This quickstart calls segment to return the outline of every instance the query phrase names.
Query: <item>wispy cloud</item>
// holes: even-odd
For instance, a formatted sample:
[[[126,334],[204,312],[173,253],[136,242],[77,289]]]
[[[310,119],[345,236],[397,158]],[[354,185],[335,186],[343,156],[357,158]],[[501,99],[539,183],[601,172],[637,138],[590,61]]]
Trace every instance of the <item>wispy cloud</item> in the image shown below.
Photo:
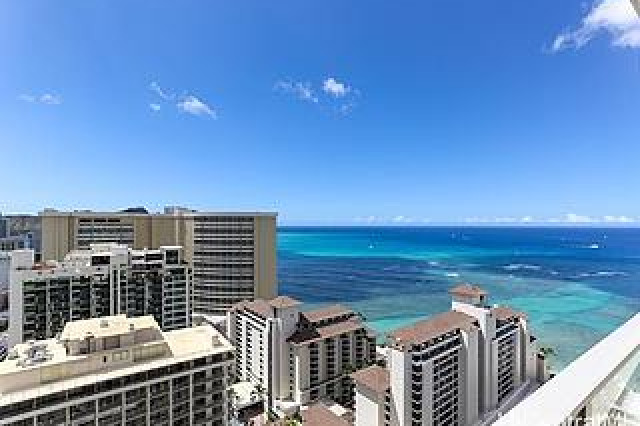
[[[163,89],[161,87],[156,81],[152,81],[150,84],[149,88],[154,92],[162,99],[166,101],[173,100],[175,97],[175,95],[166,91]]]
[[[178,110],[191,115],[217,119],[217,109],[207,102],[202,98],[192,94],[176,95],[174,92],[161,87],[156,81],[152,81],[148,87],[157,97],[157,102],[151,102],[148,107],[154,112],[160,111],[163,103],[175,106]]]
[[[59,105],[62,103],[62,99],[59,95],[51,93],[45,93],[41,95],[23,94],[18,95],[18,99],[24,102],[41,104],[48,105]]]
[[[274,90],[283,93],[292,95],[301,100],[310,102],[318,104],[319,100],[310,82],[295,81],[287,80],[279,80],[274,86]]]
[[[583,18],[580,26],[576,29],[569,29],[557,35],[550,50],[556,52],[570,48],[578,49],[584,46],[601,33],[608,33],[611,38],[612,45],[619,47],[640,48],[640,20],[629,0],[599,0]]]
[[[604,222],[611,223],[633,223],[637,221],[634,218],[626,216],[604,216]]]
[[[188,95],[183,98],[177,103],[177,107],[181,110],[192,115],[199,116],[207,116],[216,119],[217,115],[216,111],[209,105],[200,99],[192,95]]]
[[[360,92],[352,86],[333,77],[327,77],[315,85],[308,81],[298,81],[290,79],[285,79],[277,81],[274,85],[274,91],[284,94],[292,96],[297,99],[317,105],[323,109],[328,110],[340,115],[347,115],[351,113],[357,105],[356,101],[360,96]]]
[[[630,216],[624,216],[606,215],[602,217],[591,216],[574,213],[567,213],[563,215],[554,217],[536,218],[530,215],[526,215],[521,217],[471,217],[464,219],[464,223],[475,224],[546,224],[579,224],[616,223],[636,223],[639,221]]]

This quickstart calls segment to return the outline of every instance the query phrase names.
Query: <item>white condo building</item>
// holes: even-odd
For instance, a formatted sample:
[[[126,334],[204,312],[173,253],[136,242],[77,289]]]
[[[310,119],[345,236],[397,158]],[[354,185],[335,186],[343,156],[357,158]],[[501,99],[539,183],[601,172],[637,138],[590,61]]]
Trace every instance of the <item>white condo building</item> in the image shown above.
[[[58,338],[18,345],[12,349],[8,359],[0,364],[0,424],[14,426],[57,425],[196,425],[223,426],[229,423],[229,410],[226,390],[233,361],[233,347],[213,328],[205,326],[162,332],[152,316],[130,318],[123,315],[70,322]]]
[[[347,308],[337,305],[320,310],[301,312],[299,302],[284,295],[271,300],[258,300],[239,303],[228,312],[228,337],[236,346],[236,377],[242,381],[248,381],[265,389],[268,407],[280,414],[295,412],[299,407],[321,399],[330,399],[350,406],[352,399],[352,384],[349,373],[369,365],[375,358],[375,336],[365,325],[358,314]]]
[[[125,245],[112,244],[92,244],[89,249],[73,251],[66,256],[64,262],[35,263],[33,250],[14,251],[10,253],[9,276],[10,346],[26,341],[51,338],[62,331],[64,325],[70,321],[121,314],[132,316],[152,315],[164,331],[191,326],[192,304],[191,267],[184,261],[181,247],[168,246],[157,249],[132,250]]]
[[[493,415],[509,401],[547,378],[544,360],[538,353],[535,340],[530,333],[525,315],[509,308],[487,306],[487,293],[476,286],[463,285],[450,290],[453,297],[452,310],[393,332],[388,337],[389,348],[386,368],[373,366],[352,375],[356,384],[356,426],[455,426],[472,425]]]

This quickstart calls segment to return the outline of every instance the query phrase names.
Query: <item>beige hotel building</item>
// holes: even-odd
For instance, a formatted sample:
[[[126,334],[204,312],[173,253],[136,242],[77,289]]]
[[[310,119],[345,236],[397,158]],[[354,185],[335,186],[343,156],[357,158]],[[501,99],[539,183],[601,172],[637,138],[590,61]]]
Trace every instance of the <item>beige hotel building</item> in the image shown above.
[[[251,212],[245,213],[218,213],[202,212],[176,207],[166,207],[163,213],[149,213],[143,209],[129,209],[119,212],[101,212],[84,211],[62,212],[49,209],[40,213],[42,224],[42,259],[62,260],[67,253],[73,250],[87,248],[92,243],[105,243],[112,242],[129,245],[133,249],[156,248],[163,246],[180,246],[184,248],[185,258],[193,266],[194,296],[194,312],[210,315],[224,315],[227,309],[240,301],[258,298],[274,298],[277,294],[276,269],[276,214]]]

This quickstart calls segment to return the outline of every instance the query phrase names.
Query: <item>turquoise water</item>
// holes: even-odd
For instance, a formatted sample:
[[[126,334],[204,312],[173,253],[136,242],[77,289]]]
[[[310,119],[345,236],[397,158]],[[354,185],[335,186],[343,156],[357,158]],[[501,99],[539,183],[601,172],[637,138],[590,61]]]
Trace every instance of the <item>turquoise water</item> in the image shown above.
[[[434,228],[281,228],[278,234],[280,292],[301,299],[311,307],[331,303],[344,303],[363,313],[370,325],[382,334],[392,329],[449,309],[450,299],[447,291],[452,286],[465,281],[480,285],[490,292],[490,303],[507,304],[528,313],[534,332],[543,344],[552,346],[557,354],[552,362],[555,369],[560,369],[640,309],[640,229],[530,228]]]

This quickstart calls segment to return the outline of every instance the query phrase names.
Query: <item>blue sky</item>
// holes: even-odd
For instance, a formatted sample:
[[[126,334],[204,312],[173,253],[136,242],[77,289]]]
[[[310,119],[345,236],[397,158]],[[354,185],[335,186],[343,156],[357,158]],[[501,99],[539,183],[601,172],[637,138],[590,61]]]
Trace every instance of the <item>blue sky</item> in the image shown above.
[[[456,2],[439,0],[405,1],[161,1],[67,0],[54,2],[24,0],[0,2],[0,137],[4,177],[0,192],[0,212],[35,212],[45,207],[111,209],[142,204],[154,209],[170,203],[205,209],[277,209],[283,224],[312,223],[573,222],[640,220],[640,54],[640,25],[625,0],[608,0],[585,3],[579,0]]]

